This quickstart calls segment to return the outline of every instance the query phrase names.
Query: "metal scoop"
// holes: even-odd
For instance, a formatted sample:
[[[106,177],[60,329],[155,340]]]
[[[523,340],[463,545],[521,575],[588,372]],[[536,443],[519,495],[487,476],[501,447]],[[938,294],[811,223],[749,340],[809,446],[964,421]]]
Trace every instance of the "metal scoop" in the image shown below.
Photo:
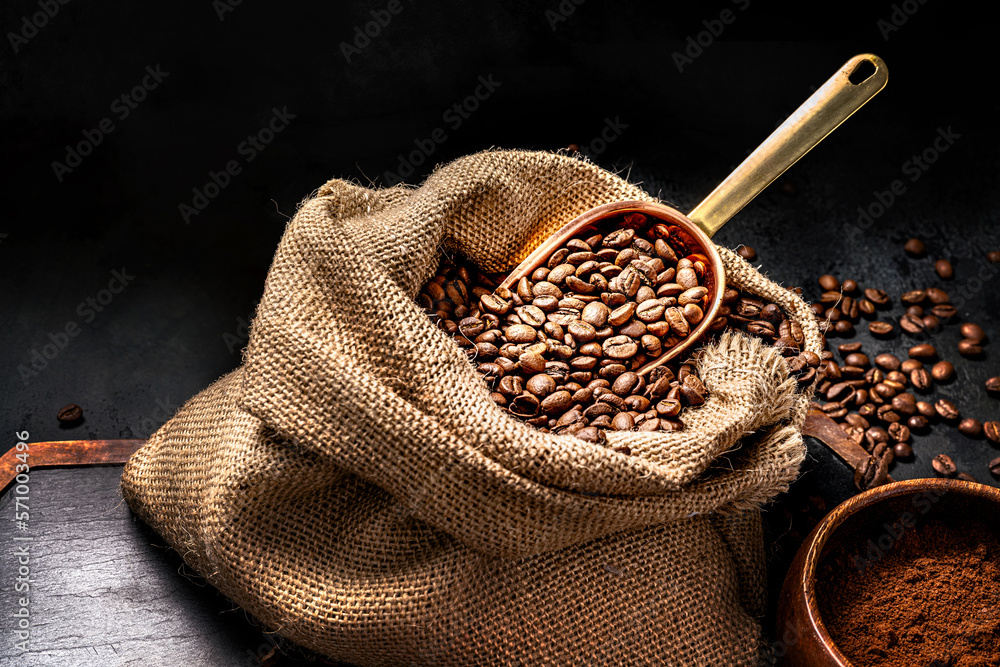
[[[709,291],[703,318],[682,341],[641,367],[636,373],[643,374],[685,353],[701,339],[718,313],[725,288],[725,272],[716,248],[710,239],[721,227],[779,176],[860,108],[887,84],[887,67],[879,57],[871,54],[861,54],[850,59],[826,82],[818,89],[711,193],[686,216],[673,208],[662,204],[636,201],[613,202],[591,209],[569,223],[537,247],[501,284],[511,290],[522,277],[530,277],[534,270],[544,265],[552,253],[571,239],[598,232],[608,233],[627,212],[637,212],[649,216],[652,225],[659,221],[684,231],[682,244],[689,254],[702,255],[707,261],[702,283]]]

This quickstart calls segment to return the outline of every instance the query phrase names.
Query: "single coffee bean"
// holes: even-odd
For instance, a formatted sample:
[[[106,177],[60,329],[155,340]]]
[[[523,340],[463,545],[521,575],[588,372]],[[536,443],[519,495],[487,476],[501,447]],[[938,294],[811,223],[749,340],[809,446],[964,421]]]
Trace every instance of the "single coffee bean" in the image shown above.
[[[926,290],[918,289],[905,292],[901,297],[901,301],[905,304],[914,305],[922,303],[926,298]],[[918,313],[922,315],[922,312]]]
[[[987,439],[994,443],[1000,443],[1000,422],[996,421],[989,421],[983,424],[983,432]]]
[[[910,440],[910,431],[907,426],[899,422],[895,422],[890,424],[887,430],[891,439],[895,442],[904,442]]]
[[[865,299],[867,299],[877,306],[884,306],[890,303],[889,295],[885,291],[878,289],[868,288],[864,290]]]
[[[526,393],[515,397],[508,408],[511,413],[522,418],[535,416],[538,412],[539,408],[539,400],[534,394]]]
[[[960,354],[967,357],[974,358],[982,355],[983,349],[981,345],[975,341],[970,339],[962,339],[958,344],[958,350]]]
[[[860,313],[866,316],[870,316],[874,314],[876,310],[874,305],[871,301],[866,298],[862,298],[857,300],[856,304],[858,307]]]
[[[983,426],[978,420],[971,418],[965,418],[959,423],[958,428],[959,432],[969,437],[979,437],[983,431]]]
[[[1000,391],[1000,376],[996,376],[990,378],[985,381],[985,387],[987,391],[995,393]]]
[[[991,474],[997,477],[1000,477],[1000,456],[990,461],[988,465],[989,470]],[[998,259],[994,261],[1000,261],[999,257]]]
[[[953,364],[947,361],[939,361],[932,366],[931,370],[931,374],[934,380],[938,382],[946,382],[954,378],[955,372]]]
[[[935,410],[942,419],[949,420],[954,420],[959,418],[960,414],[958,408],[952,402],[947,399],[940,399],[934,403]]]
[[[915,370],[919,369],[924,368],[924,364],[920,360],[914,359],[907,359],[901,363],[899,370],[904,374],[908,374]]]
[[[921,368],[915,370],[910,373],[910,381],[916,390],[923,392],[928,391],[932,386],[932,376],[926,369]]]
[[[534,395],[544,397],[549,395],[555,392],[557,384],[554,378],[545,373],[539,373],[530,377],[525,384],[527,391]]]
[[[640,387],[641,378],[635,372],[627,371],[618,376],[615,380],[612,386],[612,391],[617,395],[624,398],[637,391]]]
[[[893,326],[889,323],[881,321],[874,321],[868,324],[869,331],[874,335],[879,336],[887,336],[893,332]]]
[[[922,319],[923,325],[926,331],[930,331],[932,332],[938,330],[941,324],[939,318],[932,314],[930,315],[925,315]]]
[[[891,404],[886,404],[879,406],[876,412],[877,418],[884,423],[889,424],[897,422],[902,418],[900,414],[893,410]]]
[[[838,351],[843,355],[844,355],[860,351],[862,347],[862,342],[851,342],[849,343],[845,343],[838,345]]]
[[[570,408],[572,404],[572,395],[569,391],[563,390],[552,392],[541,401],[540,406],[541,411],[547,414],[560,414]]]
[[[820,286],[826,291],[839,291],[841,285],[839,280],[831,274],[825,274],[818,279]]]
[[[873,456],[869,456],[861,462],[855,470],[854,481],[857,488],[863,491],[880,485],[884,483],[887,475],[887,469],[888,465],[883,458]]]
[[[630,431],[635,428],[635,421],[633,416],[627,412],[620,412],[612,419],[611,426],[614,430],[621,431]]]
[[[916,258],[922,257],[926,254],[927,250],[925,243],[917,238],[911,238],[903,246],[904,251],[909,255]]]
[[[911,334],[917,334],[922,332],[926,329],[922,318],[906,312],[899,320],[900,328],[904,331]]]
[[[900,441],[895,444],[893,448],[896,459],[908,459],[912,457],[913,453],[912,447],[909,443]]]
[[[757,254],[754,248],[744,245],[740,245],[737,250],[737,254],[744,259],[748,261],[752,261],[756,258]]]
[[[921,431],[927,428],[929,424],[927,418],[921,415],[914,415],[907,420],[907,424],[910,429],[916,431]]]
[[[948,455],[940,454],[933,458],[932,463],[932,467],[937,474],[946,477],[953,477],[957,472],[957,467],[953,460]]]
[[[919,359],[925,361],[934,359],[937,355],[937,351],[935,347],[928,343],[924,343],[911,347],[908,352],[908,353],[911,358]]]
[[[849,413],[844,419],[846,423],[853,427],[866,430],[870,427],[870,423],[865,418],[858,414],[854,413]]]
[[[897,357],[888,353],[883,353],[876,356],[874,360],[876,365],[887,371],[896,371],[900,369],[901,363]]]
[[[938,275],[943,279],[951,279],[954,274],[953,266],[947,259],[940,259],[935,262],[934,268]]]
[[[635,341],[627,336],[619,335],[607,338],[602,345],[605,356],[615,360],[628,359],[635,356],[638,351],[638,346]]]
[[[985,332],[981,326],[977,324],[969,322],[961,324],[960,331],[963,337],[967,339],[972,340],[978,343],[983,341],[986,336]]]
[[[865,354],[858,352],[857,352],[846,355],[845,360],[846,364],[863,368],[868,368],[870,364],[869,358]]]
[[[901,415],[908,417],[916,414],[916,401],[913,395],[909,393],[902,393],[893,397],[891,401],[892,408]]]
[[[932,314],[944,321],[948,321],[949,320],[957,315],[957,310],[952,304],[941,304],[933,307],[931,309]]]
[[[987,260],[993,263],[1000,263],[1000,251],[989,251],[986,255]]]
[[[938,417],[937,412],[932,403],[925,401],[918,401],[916,405],[917,407],[917,412],[929,420]]]
[[[922,307],[918,305],[911,305],[906,309],[906,313],[918,317],[923,317],[924,311]]]
[[[854,335],[855,329],[852,323],[847,320],[841,320],[835,323],[834,329],[837,334],[844,336],[849,336]]]
[[[83,415],[81,407],[75,404],[69,404],[60,409],[57,414],[57,419],[62,423],[67,424],[76,422],[82,419]]]

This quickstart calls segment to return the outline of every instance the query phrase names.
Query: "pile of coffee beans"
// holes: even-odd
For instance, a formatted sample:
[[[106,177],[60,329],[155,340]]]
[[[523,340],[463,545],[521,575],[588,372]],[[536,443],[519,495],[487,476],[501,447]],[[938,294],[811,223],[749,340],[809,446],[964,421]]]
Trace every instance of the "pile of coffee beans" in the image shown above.
[[[705,316],[711,295],[703,282],[710,263],[706,257],[688,251],[694,243],[680,237],[684,231],[631,212],[608,234],[593,233],[570,241],[552,253],[545,264],[510,290],[498,285],[502,277],[484,275],[468,262],[446,260],[418,296],[418,303],[462,347],[491,388],[493,400],[511,414],[547,432],[568,433],[594,443],[604,442],[606,430],[670,431],[683,429],[682,410],[705,403],[708,391],[696,373],[697,352],[688,359],[659,366],[640,376],[642,367],[688,337]],[[820,357],[800,350],[805,340],[800,325],[789,320],[778,305],[726,288],[717,317],[707,329],[715,334],[731,327],[756,335],[778,347],[803,386],[816,381]]]

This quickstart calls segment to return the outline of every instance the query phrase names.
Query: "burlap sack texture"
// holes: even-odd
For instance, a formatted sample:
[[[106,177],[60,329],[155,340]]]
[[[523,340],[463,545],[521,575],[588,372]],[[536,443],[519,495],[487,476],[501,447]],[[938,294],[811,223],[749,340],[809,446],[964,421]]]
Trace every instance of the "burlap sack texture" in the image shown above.
[[[567,436],[546,435],[500,411],[460,349],[414,304],[415,293],[435,272],[442,253],[461,253],[487,271],[509,270],[540,240],[590,207],[613,201],[652,198],[639,188],[582,160],[550,153],[489,151],[442,166],[419,188],[371,189],[334,179],[301,205],[279,245],[251,331],[244,365],[194,397],[135,454],[123,471],[122,490],[131,507],[212,584],[269,628],[314,651],[358,665],[754,665],[766,651],[759,622],[765,590],[760,505],[788,487],[805,455],[800,430],[808,403],[775,350],[741,334],[725,334],[700,357],[700,373],[712,395],[703,407],[685,411],[686,430],[669,433],[610,433],[609,441],[630,446],[632,457]],[[820,352],[820,335],[804,301],[768,280],[734,253],[721,249],[729,282],[781,304],[805,329],[808,349]]]

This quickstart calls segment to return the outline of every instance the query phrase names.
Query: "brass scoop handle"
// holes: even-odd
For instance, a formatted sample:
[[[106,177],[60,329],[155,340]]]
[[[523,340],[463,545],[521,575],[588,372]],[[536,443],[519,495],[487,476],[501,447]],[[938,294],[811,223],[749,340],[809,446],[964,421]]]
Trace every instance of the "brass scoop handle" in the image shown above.
[[[687,216],[710,237],[771,183],[882,89],[887,83],[887,67],[880,57],[870,54],[861,54],[850,59],[810,97]],[[874,72],[864,75],[874,65]]]

